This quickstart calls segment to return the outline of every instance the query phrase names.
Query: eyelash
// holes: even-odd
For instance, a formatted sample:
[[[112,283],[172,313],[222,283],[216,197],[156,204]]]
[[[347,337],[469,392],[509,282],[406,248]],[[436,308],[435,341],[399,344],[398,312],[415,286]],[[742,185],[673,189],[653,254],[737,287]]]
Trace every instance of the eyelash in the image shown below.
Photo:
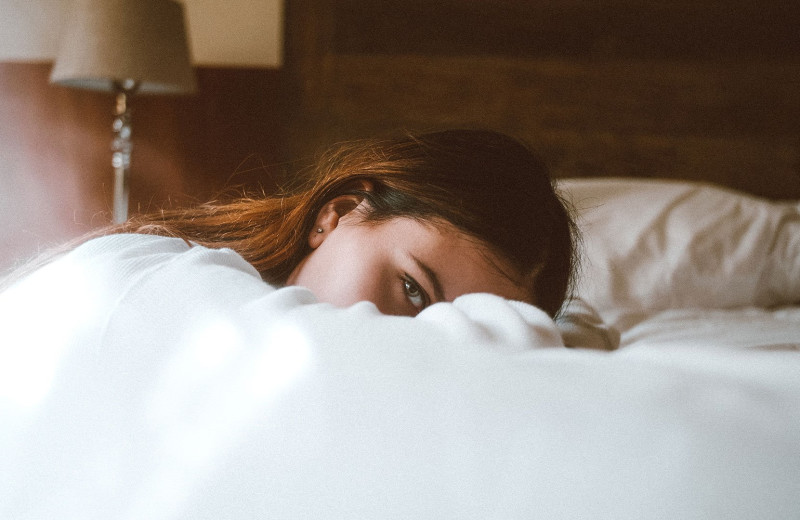
[[[401,279],[403,283],[403,290],[410,303],[416,308],[421,311],[423,309],[428,306],[430,301],[428,296],[417,281],[406,273]],[[418,306],[412,299],[415,298],[420,298],[421,302]],[[412,291],[418,293],[418,296],[412,296]]]

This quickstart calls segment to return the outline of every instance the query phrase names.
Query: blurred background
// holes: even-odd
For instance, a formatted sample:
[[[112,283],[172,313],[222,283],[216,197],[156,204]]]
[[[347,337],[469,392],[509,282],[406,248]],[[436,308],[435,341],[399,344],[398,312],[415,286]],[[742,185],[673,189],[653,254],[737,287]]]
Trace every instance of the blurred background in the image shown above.
[[[424,131],[453,126],[488,127],[518,135],[539,150],[557,176],[635,176],[707,180],[770,198],[800,198],[800,8],[796,2],[727,0],[617,1],[541,0],[182,0],[197,91],[181,96],[134,96],[130,201],[131,213],[206,200],[233,186],[270,192],[329,142],[401,130]],[[53,85],[48,81],[72,0],[0,0],[0,227],[0,272],[47,247],[110,223],[113,185],[111,150],[114,94]]]
[[[279,161],[285,105],[282,92],[283,24],[283,0],[184,0],[184,11],[197,88],[194,94],[169,96],[134,95],[131,101],[133,149],[130,182],[130,213],[173,205],[205,200],[230,185],[264,186],[271,190],[282,171]],[[0,270],[40,250],[110,222],[113,186],[111,159],[112,126],[115,99],[113,94],[51,84],[49,78],[64,23],[73,5],[72,0],[0,0],[0,145]]]

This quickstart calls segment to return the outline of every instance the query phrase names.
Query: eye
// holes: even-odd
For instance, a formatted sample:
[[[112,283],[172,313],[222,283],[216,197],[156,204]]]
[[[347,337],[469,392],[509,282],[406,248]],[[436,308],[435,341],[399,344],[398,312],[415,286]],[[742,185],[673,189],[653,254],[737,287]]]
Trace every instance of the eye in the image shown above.
[[[414,279],[407,275],[402,278],[404,292],[409,301],[416,309],[421,310],[427,306],[429,302],[429,298],[425,292]]]

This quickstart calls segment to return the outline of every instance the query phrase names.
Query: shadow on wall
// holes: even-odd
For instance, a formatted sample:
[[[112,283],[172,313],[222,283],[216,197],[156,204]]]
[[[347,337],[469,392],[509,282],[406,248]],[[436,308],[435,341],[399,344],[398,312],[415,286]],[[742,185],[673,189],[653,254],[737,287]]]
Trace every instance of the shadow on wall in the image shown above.
[[[45,248],[86,232],[98,224],[95,217],[107,209],[102,204],[102,184],[97,184],[90,172],[99,172],[108,160],[102,156],[104,149],[94,149],[93,143],[108,127],[108,122],[102,123],[108,113],[92,103],[94,96],[76,95],[49,86],[48,79],[50,65],[32,64],[0,64],[0,269],[4,270]]]
[[[113,177],[110,161],[114,102],[113,95],[54,86],[49,83],[50,63],[0,63],[0,274],[42,251],[110,223]],[[133,101],[133,149],[130,213],[156,210],[162,207],[208,200],[230,186],[271,191],[284,176],[281,165],[284,115],[281,110],[281,71],[266,69],[204,68],[197,70],[199,93],[191,97],[136,97]]]

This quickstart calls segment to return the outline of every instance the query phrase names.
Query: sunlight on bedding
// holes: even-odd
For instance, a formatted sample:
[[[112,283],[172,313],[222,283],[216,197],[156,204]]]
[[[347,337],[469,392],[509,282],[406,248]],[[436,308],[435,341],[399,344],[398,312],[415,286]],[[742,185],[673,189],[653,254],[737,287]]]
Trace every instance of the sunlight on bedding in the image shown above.
[[[267,339],[271,347],[263,351],[252,366],[249,382],[249,390],[252,395],[266,399],[278,392],[299,377],[310,361],[311,353],[308,339],[303,331],[290,325],[277,327],[271,331]]]
[[[46,267],[0,296],[0,316],[8,317],[4,331],[5,341],[0,347],[0,404],[21,410],[35,408],[47,395],[52,386],[55,375],[65,356],[66,343],[59,338],[73,335],[77,336],[94,322],[98,313],[102,311],[98,302],[103,301],[98,296],[102,289],[83,267],[77,263],[65,260]],[[48,293],[48,288],[60,286],[59,294],[70,294],[70,302],[42,300],[40,296]]]
[[[270,402],[302,375],[311,357],[309,342],[302,331],[289,325],[277,326],[260,342],[251,342],[234,322],[219,318],[196,330],[176,352],[168,366],[157,377],[157,382],[146,403],[148,435],[155,436],[159,463],[138,491],[138,497],[131,509],[131,518],[153,518],[170,517],[166,512],[179,510],[193,495],[207,476],[215,471],[220,460],[242,440],[242,435],[267,410]]]
[[[289,326],[277,326],[262,340],[260,349],[247,349],[252,345],[234,323],[221,318],[198,329],[184,342],[160,377],[160,383],[153,392],[150,403],[151,419],[159,422],[167,420],[191,400],[203,393],[209,393],[208,399],[217,399],[234,391],[238,396],[247,395],[254,401],[263,402],[272,397],[299,375],[310,357],[308,341],[300,330]],[[240,407],[249,410],[251,403],[233,401],[230,410]],[[225,383],[219,383],[221,377]]]

